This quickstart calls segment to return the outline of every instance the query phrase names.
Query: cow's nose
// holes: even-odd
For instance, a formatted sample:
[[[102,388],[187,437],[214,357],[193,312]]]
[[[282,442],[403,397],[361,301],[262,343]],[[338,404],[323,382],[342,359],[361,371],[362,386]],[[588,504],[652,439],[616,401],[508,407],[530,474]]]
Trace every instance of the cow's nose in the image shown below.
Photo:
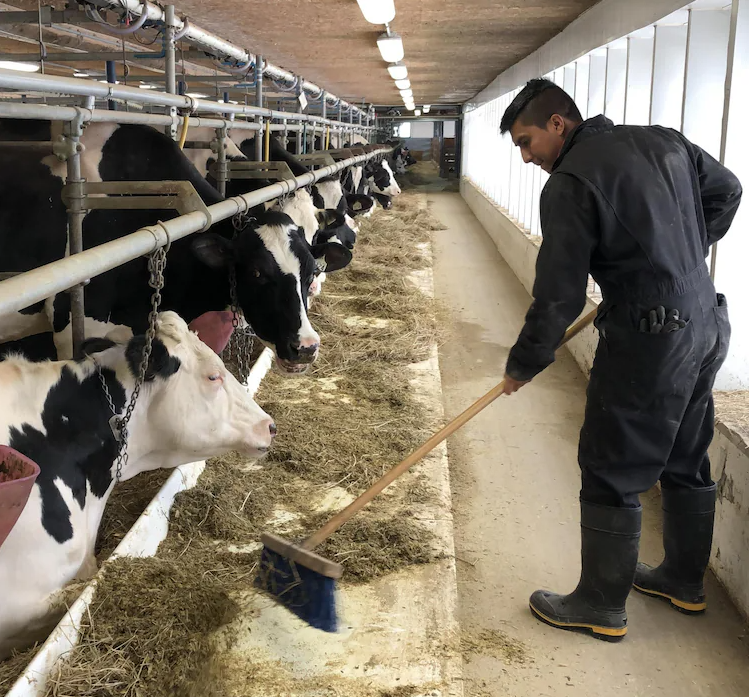
[[[272,422],[269,426],[269,429],[271,437],[275,437],[277,434],[277,428],[276,424]]]
[[[319,344],[317,343],[306,345],[300,345],[297,349],[298,353],[303,356],[311,356],[316,354],[319,348]]]

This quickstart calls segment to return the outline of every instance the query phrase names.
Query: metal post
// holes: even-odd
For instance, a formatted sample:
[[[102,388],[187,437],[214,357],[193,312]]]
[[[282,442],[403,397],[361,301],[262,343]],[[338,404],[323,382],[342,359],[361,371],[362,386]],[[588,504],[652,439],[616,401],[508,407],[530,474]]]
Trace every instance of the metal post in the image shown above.
[[[303,154],[304,150],[303,138],[306,138],[306,132],[301,130],[296,132],[296,154],[299,155]],[[304,81],[302,77],[298,75],[297,80],[297,85],[296,89],[297,101],[303,92],[303,85]],[[303,113],[303,109],[301,104],[298,100],[297,107],[297,113]]]
[[[325,90],[322,90],[321,97],[321,110],[322,118],[327,119],[327,94]],[[329,133],[329,126],[323,126],[321,130],[321,150],[325,150],[325,145],[326,133]],[[314,142],[313,147],[314,149]]]
[[[216,139],[212,144],[212,148],[217,156],[217,169],[216,173],[217,189],[223,198],[226,196],[226,184],[228,177],[228,171],[226,155],[226,144],[225,140],[227,136],[227,131],[226,126],[216,129]],[[262,134],[259,130],[254,137],[260,139]]]
[[[106,74],[107,82],[111,84],[116,84],[116,65],[114,61],[106,61]],[[108,100],[108,109],[112,111],[118,110],[116,104],[113,100]]]
[[[165,76],[166,80],[165,89],[166,93],[171,94],[177,94],[176,83],[176,67],[175,44],[174,38],[175,34],[175,26],[176,22],[174,5],[167,5],[165,9],[165,29],[163,42],[165,55]],[[172,125],[167,128],[167,134],[173,139],[177,139],[177,130],[176,119],[177,111],[175,107],[169,107],[169,113],[173,120]]]
[[[81,253],[83,249],[83,222],[86,212],[83,208],[84,190],[84,181],[81,176],[81,149],[80,138],[82,134],[82,119],[64,123],[64,132],[72,147],[67,159],[67,174],[66,183],[69,191],[68,224],[68,246],[70,256]],[[85,315],[84,292],[84,286],[80,284],[70,288],[70,302],[73,354],[75,358],[80,357],[80,350],[85,339],[84,322]]]
[[[343,125],[339,126],[338,139],[338,149],[343,148],[344,144],[344,134]],[[343,121],[343,117],[342,104],[340,98],[338,104],[338,110],[337,119],[341,125]]]
[[[255,61],[254,73],[256,89],[256,106],[263,108],[263,56],[257,55]],[[260,125],[260,129],[255,136],[255,160],[259,162],[263,161],[263,123],[264,121],[262,117],[257,117],[257,121]]]

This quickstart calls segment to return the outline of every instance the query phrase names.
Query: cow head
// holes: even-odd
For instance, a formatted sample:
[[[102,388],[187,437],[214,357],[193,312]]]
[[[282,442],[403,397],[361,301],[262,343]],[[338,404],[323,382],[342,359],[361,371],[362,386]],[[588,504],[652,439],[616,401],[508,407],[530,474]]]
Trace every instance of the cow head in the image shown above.
[[[319,227],[316,214],[317,210],[311,194],[303,188],[295,191],[287,197],[269,202],[265,204],[266,209],[278,211],[289,216],[294,223],[303,230],[306,240],[311,244]]]
[[[368,164],[365,169],[365,173],[374,192],[390,196],[396,196],[401,194],[401,190],[387,161],[383,161]]]
[[[261,220],[251,221],[232,241],[216,234],[206,233],[196,238],[192,244],[194,252],[207,266],[228,272],[233,264],[236,271],[236,286],[239,303],[246,319],[262,342],[276,353],[277,367],[285,374],[302,374],[318,355],[320,337],[311,326],[307,312],[307,301],[309,290],[318,269],[333,271],[350,264],[352,253],[339,244],[327,243],[310,245],[305,238],[305,231],[295,224],[287,214],[275,211],[267,211],[261,214]]]
[[[174,312],[169,311],[158,314],[155,336],[143,386],[129,425],[129,470],[122,475],[126,480],[141,471],[158,467],[172,467],[220,455],[234,449],[256,458],[268,450],[276,431],[273,421],[254,401],[244,388],[225,367],[221,359],[192,332],[182,318]],[[104,370],[111,369],[129,397],[141,364],[145,337],[139,334],[123,344],[115,332],[102,339],[92,339],[83,346],[87,355],[97,353],[97,360]]]

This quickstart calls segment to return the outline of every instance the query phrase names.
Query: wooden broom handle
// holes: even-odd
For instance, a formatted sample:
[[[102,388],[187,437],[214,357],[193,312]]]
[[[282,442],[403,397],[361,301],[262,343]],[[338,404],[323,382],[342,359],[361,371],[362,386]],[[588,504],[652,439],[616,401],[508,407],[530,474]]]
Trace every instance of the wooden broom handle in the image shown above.
[[[504,384],[503,380],[440,430],[421,446],[399,464],[394,467],[373,485],[345,508],[334,516],[320,529],[307,538],[301,545],[302,549],[311,550],[318,546],[334,533],[395,480],[428,454],[441,443],[495,400],[503,393]],[[560,347],[577,335],[594,320],[597,310],[593,310],[566,331]]]

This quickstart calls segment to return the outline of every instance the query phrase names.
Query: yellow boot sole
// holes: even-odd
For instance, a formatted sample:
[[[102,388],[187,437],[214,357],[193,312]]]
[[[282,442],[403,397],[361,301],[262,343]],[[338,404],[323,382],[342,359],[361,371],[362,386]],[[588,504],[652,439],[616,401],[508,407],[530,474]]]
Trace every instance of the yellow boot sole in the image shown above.
[[[617,628],[604,627],[599,625],[583,623],[562,623],[554,620],[538,610],[531,604],[529,604],[530,610],[536,618],[552,627],[565,630],[590,633],[596,638],[606,641],[615,642],[622,640],[627,633],[627,627]]]
[[[665,593],[645,588],[633,583],[633,588],[644,595],[661,599],[668,602],[677,610],[685,614],[700,614],[704,613],[708,604],[704,601],[696,603],[692,603],[678,599]]]

